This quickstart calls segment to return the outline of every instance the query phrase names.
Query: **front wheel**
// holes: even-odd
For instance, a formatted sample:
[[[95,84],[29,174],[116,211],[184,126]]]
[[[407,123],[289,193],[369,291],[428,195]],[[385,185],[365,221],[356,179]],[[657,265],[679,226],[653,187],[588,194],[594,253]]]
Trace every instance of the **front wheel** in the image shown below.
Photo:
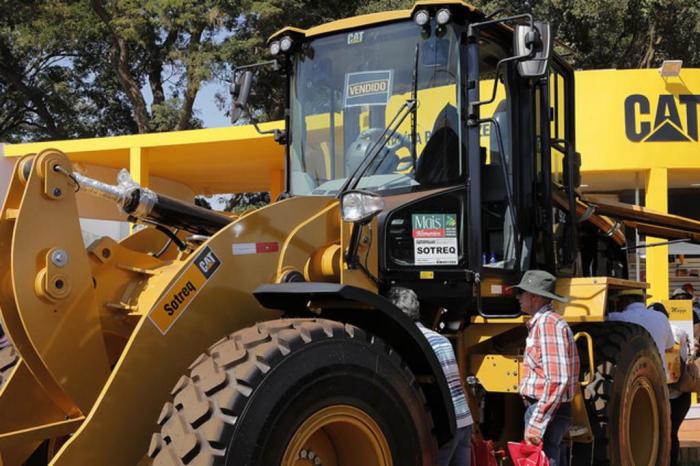
[[[356,327],[326,320],[285,319],[267,322],[239,331],[216,343],[191,366],[190,375],[182,378],[173,390],[174,401],[165,405],[159,421],[162,430],[153,437],[149,453],[156,465],[203,464],[264,466],[426,466],[435,464],[436,446],[432,431],[432,421],[423,396],[413,376],[398,355],[382,341]]]

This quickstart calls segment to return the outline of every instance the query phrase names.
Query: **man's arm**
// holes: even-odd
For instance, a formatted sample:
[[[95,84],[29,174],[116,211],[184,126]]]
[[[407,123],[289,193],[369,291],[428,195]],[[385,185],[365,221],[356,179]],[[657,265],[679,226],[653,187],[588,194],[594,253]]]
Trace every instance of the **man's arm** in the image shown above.
[[[525,430],[525,436],[526,440],[542,438],[548,424],[560,405],[570,380],[574,376],[568,360],[572,350],[575,351],[568,327],[560,323],[554,318],[546,318],[537,323],[541,333],[539,341],[545,380],[543,395],[536,405],[533,413]]]

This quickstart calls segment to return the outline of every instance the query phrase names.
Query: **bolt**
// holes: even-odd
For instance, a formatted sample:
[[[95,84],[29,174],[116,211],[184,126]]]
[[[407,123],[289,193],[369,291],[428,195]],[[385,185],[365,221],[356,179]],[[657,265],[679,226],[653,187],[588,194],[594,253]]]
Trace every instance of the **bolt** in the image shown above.
[[[111,256],[111,251],[107,248],[103,248],[101,252],[103,258],[107,259],[108,258]]]
[[[66,250],[60,249],[55,249],[51,254],[50,259],[52,263],[56,266],[60,268],[64,267],[68,261],[68,254]]]
[[[64,281],[60,279],[57,279],[54,283],[55,288],[60,290],[61,289],[64,287]]]
[[[302,449],[299,453],[299,457],[303,459],[307,458],[308,453],[306,449]]]
[[[53,191],[53,196],[56,197],[60,197],[62,194],[62,190],[59,188],[54,188]]]

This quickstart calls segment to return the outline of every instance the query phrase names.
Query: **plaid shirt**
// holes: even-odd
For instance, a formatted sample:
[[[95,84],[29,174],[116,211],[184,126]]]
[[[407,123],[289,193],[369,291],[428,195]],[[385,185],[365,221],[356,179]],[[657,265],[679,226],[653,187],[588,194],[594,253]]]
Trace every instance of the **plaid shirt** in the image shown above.
[[[551,308],[551,304],[547,304],[537,311],[527,323],[528,333],[524,357],[524,372],[520,390],[522,396],[538,400],[533,414],[526,428],[526,434],[542,438],[548,424],[562,403],[572,401],[576,393],[580,366],[578,354],[571,329],[565,320]]]
[[[416,324],[428,341],[436,355],[447,380],[455,411],[457,428],[462,428],[474,424],[466,401],[465,394],[460,379],[459,370],[452,345],[446,337],[425,327],[420,323]]]

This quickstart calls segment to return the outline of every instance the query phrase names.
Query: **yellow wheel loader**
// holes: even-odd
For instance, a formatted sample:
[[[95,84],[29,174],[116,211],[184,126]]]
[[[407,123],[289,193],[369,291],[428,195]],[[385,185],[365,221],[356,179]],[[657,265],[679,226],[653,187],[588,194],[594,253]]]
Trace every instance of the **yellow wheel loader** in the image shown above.
[[[558,292],[572,299],[558,308],[574,328],[582,361],[581,390],[575,401],[570,441],[574,442],[576,464],[667,465],[670,424],[665,368],[649,334],[636,325],[604,322],[616,292],[648,286],[628,279],[623,224],[662,238],[700,239],[700,223],[619,204],[589,203],[578,194],[580,158],[575,149],[573,70],[552,49],[550,27],[527,14],[492,19],[460,1],[418,1],[413,8],[340,20],[306,30],[286,28],[269,39],[275,69],[287,78],[286,125],[274,135],[286,148],[286,190],[279,201],[235,219],[170,198],[134,183],[124,171],[114,186],[80,175],[63,153],[52,149],[26,156],[17,162],[0,218],[0,306],[4,326],[13,344],[0,361],[0,453],[3,465],[38,464],[66,465],[433,466],[439,446],[451,438],[456,425],[450,394],[437,358],[416,326],[384,296],[394,286],[413,288],[420,298],[423,321],[453,340],[474,414],[484,436],[500,441],[521,439],[523,404],[517,394],[526,335],[525,320],[509,287],[528,269],[547,269],[558,276]],[[105,237],[84,247],[74,195],[78,189],[112,201],[134,222],[144,226],[120,242]],[[244,113],[256,66],[243,68],[235,86],[235,114]]]

